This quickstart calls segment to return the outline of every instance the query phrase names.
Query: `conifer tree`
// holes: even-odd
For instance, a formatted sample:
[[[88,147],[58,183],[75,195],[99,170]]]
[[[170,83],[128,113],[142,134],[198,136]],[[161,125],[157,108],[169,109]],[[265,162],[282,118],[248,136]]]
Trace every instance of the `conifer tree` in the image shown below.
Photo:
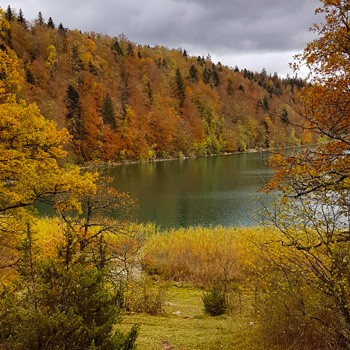
[[[112,130],[116,130],[117,125],[116,124],[116,116],[114,107],[113,102],[110,95],[108,93],[104,98],[102,107],[101,112],[101,113],[104,123],[108,124],[111,126]]]
[[[182,108],[184,104],[185,96],[185,86],[183,78],[181,73],[179,69],[177,69],[176,72],[176,82],[177,94],[179,101],[179,107]]]
[[[48,28],[53,29],[55,29],[55,25],[53,21],[52,17],[49,17],[48,22],[47,24]]]
[[[189,79],[194,82],[198,82],[198,72],[197,68],[193,65],[191,65],[189,75]]]
[[[23,12],[20,8],[19,13],[17,17],[18,22],[20,22],[25,28],[27,27],[27,23],[24,17]]]
[[[118,41],[119,40],[115,40],[111,47],[113,51],[115,51],[117,55],[122,56],[124,55],[124,53]]]
[[[8,5],[7,10],[5,15],[7,20],[10,22],[11,21],[14,19],[14,14],[10,6],[11,5]]]
[[[67,88],[67,95],[66,102],[67,112],[66,117],[67,123],[67,127],[70,133],[74,136],[75,140],[81,140],[83,131],[82,118],[81,111],[80,96],[77,90],[73,84],[69,84]]]
[[[41,12],[39,12],[38,15],[38,21],[39,25],[43,26],[45,23],[45,21],[44,20]]]
[[[211,74],[209,70],[205,67],[203,73],[203,81],[205,84],[209,84],[211,76]]]

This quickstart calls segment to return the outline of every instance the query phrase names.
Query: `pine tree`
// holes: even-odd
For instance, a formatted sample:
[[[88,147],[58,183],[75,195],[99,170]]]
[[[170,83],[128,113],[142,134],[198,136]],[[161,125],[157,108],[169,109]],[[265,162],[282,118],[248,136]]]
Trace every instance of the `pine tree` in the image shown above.
[[[198,82],[198,72],[197,68],[193,65],[191,65],[189,75],[189,79],[194,82]]]
[[[124,55],[124,53],[118,41],[119,40],[115,40],[113,44],[112,45],[111,49],[116,52],[117,55],[122,56]]]
[[[67,88],[67,97],[66,102],[67,112],[66,117],[67,123],[67,127],[69,131],[77,141],[82,139],[83,129],[82,121],[80,100],[80,96],[78,92],[75,87],[70,83]]]
[[[5,14],[6,18],[8,21],[12,21],[14,18],[14,14],[10,6],[11,5],[8,5],[7,10]]]
[[[176,72],[176,82],[177,94],[179,101],[179,107],[182,108],[184,104],[185,96],[185,86],[184,81],[182,77],[181,73],[179,69],[177,69]]]
[[[48,22],[47,24],[48,28],[53,29],[55,29],[55,25],[53,21],[52,17],[49,17]]]
[[[58,31],[61,36],[64,36],[67,32],[67,28],[64,27],[62,23],[60,23],[58,27]]]
[[[214,86],[217,87],[220,85],[220,77],[217,70],[216,69],[214,65],[213,66],[212,76],[213,78]]]
[[[39,12],[38,15],[38,21],[39,25],[43,26],[45,23],[45,21],[44,20],[41,12]]]
[[[27,27],[27,23],[24,17],[23,12],[20,8],[19,13],[17,18],[18,22],[20,22],[26,29]]]
[[[203,81],[205,84],[209,84],[211,75],[210,71],[205,67],[203,73]]]
[[[112,129],[112,130],[116,130],[117,125],[116,124],[116,116],[114,108],[113,102],[109,94],[107,94],[104,98],[101,113],[103,120],[103,122],[110,125]]]
[[[32,85],[35,85],[35,78],[31,70],[32,69],[27,68],[25,72],[25,77],[27,82]]]

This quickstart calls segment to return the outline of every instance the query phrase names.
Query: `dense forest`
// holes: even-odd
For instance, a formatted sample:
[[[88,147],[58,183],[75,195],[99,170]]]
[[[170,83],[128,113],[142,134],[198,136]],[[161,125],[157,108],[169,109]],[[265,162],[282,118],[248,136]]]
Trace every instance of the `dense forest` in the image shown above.
[[[292,107],[297,90],[304,86],[304,81],[296,76],[282,79],[276,74],[271,75],[264,70],[259,73],[227,67],[220,63],[214,64],[209,57],[192,57],[184,49],[170,49],[160,46],[143,46],[132,42],[123,34],[116,37],[67,29],[62,24],[56,25],[51,17],[46,21],[40,12],[37,18],[31,21],[27,20],[21,10],[17,11],[9,6],[6,12],[6,17],[10,24],[6,34],[6,45],[15,51],[19,59],[24,85],[21,96],[30,103],[36,102],[45,118],[56,121],[59,128],[66,127],[73,137],[70,152],[78,162],[98,159],[115,161],[196,156],[302,144],[310,141],[310,135],[290,125],[289,120],[298,125],[298,115]]]

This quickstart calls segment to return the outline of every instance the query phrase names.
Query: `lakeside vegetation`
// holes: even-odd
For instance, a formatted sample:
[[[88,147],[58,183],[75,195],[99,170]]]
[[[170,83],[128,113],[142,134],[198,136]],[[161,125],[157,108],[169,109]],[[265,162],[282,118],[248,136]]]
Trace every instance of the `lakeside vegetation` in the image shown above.
[[[6,350],[82,349],[133,350],[137,348],[182,349],[287,349],[348,350],[350,346],[350,174],[350,99],[349,4],[342,0],[323,1],[318,12],[324,15],[325,23],[313,27],[319,37],[307,45],[298,62],[311,68],[310,83],[294,96],[302,110],[295,118],[303,120],[302,134],[321,141],[315,148],[293,153],[276,155],[270,160],[276,173],[265,190],[279,192],[280,196],[268,212],[269,224],[258,228],[193,227],[158,233],[153,225],[138,225],[131,215],[134,202],[130,196],[110,186],[110,180],[92,169],[82,168],[70,162],[75,156],[79,161],[99,158],[94,151],[107,148],[94,147],[96,139],[82,139],[92,130],[100,130],[95,123],[97,109],[89,105],[94,101],[89,91],[100,97],[95,75],[98,69],[93,40],[76,31],[67,31],[62,26],[56,31],[52,18],[46,25],[42,18],[30,28],[21,11],[13,19],[11,7],[6,13],[0,9],[0,229],[0,348]],[[28,92],[32,88],[40,106],[40,84],[36,85],[37,76],[24,71],[23,63],[38,65],[38,72],[48,73],[41,79],[46,85],[55,80],[56,48],[43,39],[51,40],[52,33],[60,44],[59,35],[86,39],[86,47],[77,46],[72,57],[79,58],[72,78],[72,65],[67,65],[69,79],[80,77],[70,88],[68,129],[58,129],[43,106],[44,117]],[[177,95],[166,92],[176,116],[184,114],[188,96],[181,88],[181,70],[172,66]],[[205,153],[218,140],[216,114],[208,113],[204,127],[204,135],[210,139],[204,146]],[[50,203],[57,213],[54,218],[39,218],[33,207],[38,202]],[[143,58],[128,45],[130,51],[126,56],[124,47],[114,48],[123,64]],[[32,30],[38,30],[37,51],[26,50]],[[200,92],[200,96],[210,96],[222,86],[214,81]],[[265,117],[265,132],[261,140],[272,142],[270,125]],[[82,113],[80,95],[84,90],[89,108]],[[219,67],[212,67],[211,79],[220,78]],[[127,154],[130,158],[142,156],[141,148]],[[13,48],[18,37],[22,44],[20,55]],[[135,122],[133,111],[125,104],[125,113]],[[40,44],[49,50],[43,63]],[[257,130],[252,119],[244,132]],[[290,119],[285,119],[286,130],[293,126]],[[257,110],[267,107],[263,98]],[[134,129],[128,123],[124,136]],[[73,90],[76,83],[81,84],[82,91]],[[107,128],[114,128],[112,120],[106,121]],[[190,154],[194,148],[187,147],[181,149]],[[62,113],[62,104],[55,113]],[[203,71],[209,67],[204,61]],[[176,51],[185,60],[184,53]]]
[[[335,316],[333,308],[325,308],[323,292],[308,282],[305,276],[312,274],[312,268],[302,264],[304,260],[299,250],[291,250],[286,243],[281,245],[282,234],[273,227],[227,228],[210,228],[196,227],[165,232],[157,232],[154,226],[129,224],[124,227],[119,236],[109,235],[105,237],[106,265],[108,271],[109,288],[117,292],[119,309],[122,325],[118,326],[119,331],[129,332],[135,324],[139,325],[137,343],[139,349],[248,349],[252,350],[267,349],[284,349],[292,343],[295,349],[326,349],[330,340],[326,335],[330,330],[316,320],[320,317],[330,319]],[[34,276],[23,270],[26,266],[23,260],[16,274],[35,278],[29,283],[35,283],[36,293],[47,291],[52,299],[53,285],[42,274],[41,270],[50,261],[57,269],[60,265],[60,250],[67,238],[62,221],[55,218],[38,219],[32,226],[31,250],[36,253],[32,260]],[[8,322],[15,322],[18,316],[11,318],[5,314],[0,325],[9,327]],[[13,275],[2,276],[3,282],[15,280]],[[7,305],[7,312],[19,311],[16,307]],[[24,331],[26,326],[11,324],[13,331],[19,326]],[[209,296],[211,304],[206,306],[204,296]],[[55,271],[55,278],[60,279],[60,271]],[[296,269],[295,260],[301,265]],[[43,296],[37,296],[39,304]],[[99,300],[90,294],[91,300]]]

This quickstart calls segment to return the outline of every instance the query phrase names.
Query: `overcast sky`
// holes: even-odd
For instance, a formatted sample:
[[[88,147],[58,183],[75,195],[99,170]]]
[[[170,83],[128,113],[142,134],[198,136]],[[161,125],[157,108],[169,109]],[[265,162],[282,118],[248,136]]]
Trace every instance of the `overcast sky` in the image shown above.
[[[293,55],[303,50],[306,43],[313,38],[308,29],[317,19],[313,12],[320,4],[320,0],[10,0],[0,0],[0,6],[6,11],[8,4],[17,11],[21,8],[27,21],[36,19],[40,10],[45,20],[51,16],[57,26],[60,22],[66,27],[116,36],[123,33],[132,41],[139,44],[162,45],[171,48],[184,48],[191,55],[211,56],[213,60],[229,66],[243,68],[259,72],[264,68],[270,73],[276,72],[281,75],[294,74],[289,68],[288,63],[293,61]]]

